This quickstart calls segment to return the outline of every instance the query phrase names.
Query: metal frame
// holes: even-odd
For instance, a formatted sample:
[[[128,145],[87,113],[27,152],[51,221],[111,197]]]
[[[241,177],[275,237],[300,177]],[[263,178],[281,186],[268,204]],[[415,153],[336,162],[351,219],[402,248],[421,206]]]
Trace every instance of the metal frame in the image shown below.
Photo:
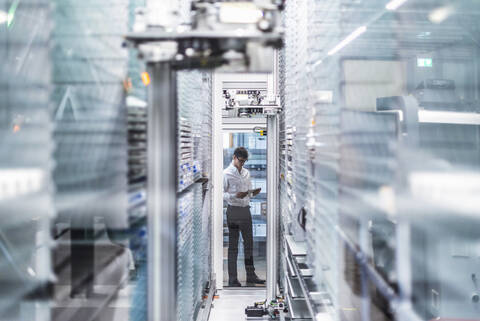
[[[176,219],[177,155],[176,144],[177,119],[176,96],[176,73],[171,68],[170,63],[149,63],[147,68],[152,80],[148,90],[149,106],[147,139],[148,145],[147,153],[148,161],[147,207],[148,215],[148,321],[168,321],[176,319]]]
[[[216,291],[216,287],[214,281],[215,280],[211,280],[210,287],[211,287],[206,298],[203,303],[199,311],[197,316],[196,321],[208,321],[210,314],[211,309],[213,305],[213,302]]]
[[[293,259],[291,260],[294,272],[298,279],[308,310],[312,318],[312,320],[316,320],[316,316],[321,314],[311,295],[307,285],[301,271],[296,259],[295,258],[290,248],[291,247],[287,245],[289,256]]]
[[[223,289],[223,190],[223,136],[224,130],[239,132],[251,132],[255,126],[266,126],[266,118],[239,118],[235,119],[222,117],[222,109],[224,105],[224,100],[222,90],[224,82],[243,82],[268,81],[273,77],[265,74],[249,74],[225,73],[215,72],[212,77],[213,85],[212,95],[213,113],[213,145],[212,149],[213,169],[213,215],[212,244],[212,260],[213,272],[216,278],[216,288],[220,290]]]
[[[236,132],[249,132],[255,127],[267,127],[267,256],[267,300],[275,299],[277,293],[278,259],[278,176],[279,170],[278,155],[279,148],[278,133],[278,116],[268,116],[268,118],[222,118],[223,98],[222,94],[223,82],[233,81],[237,82],[266,81],[268,94],[276,97],[278,93],[278,56],[276,51],[274,56],[273,67],[273,73],[265,74],[215,73],[213,77],[214,83],[212,95],[214,122],[213,157],[214,171],[213,175],[214,193],[214,207],[213,250],[212,261],[217,282],[217,289],[223,289],[223,234],[222,191],[223,171],[219,170],[223,165],[223,131]]]
[[[224,159],[223,154],[223,134],[228,133],[253,133],[254,127],[267,127],[267,122],[266,118],[222,118],[222,130],[220,131],[221,141],[219,145],[220,147],[221,153],[218,157],[220,166],[221,170],[214,174],[220,177],[220,192],[216,192],[220,194],[219,210],[218,210],[219,216],[215,216],[217,220],[221,220],[217,223],[222,226],[221,235],[221,239],[219,236],[217,239],[218,244],[215,245],[221,247],[221,257],[216,257],[217,263],[221,260],[221,277],[219,278],[217,273],[217,288],[222,290],[223,286],[223,262],[224,258],[223,253],[223,183],[223,163]],[[269,155],[268,152],[268,134],[267,137],[267,203],[269,205],[268,194],[269,187],[268,182]],[[269,222],[267,216],[267,284],[268,282],[269,269],[268,260],[268,246],[269,242],[268,237],[268,230]],[[221,288],[218,286],[218,282],[222,284]],[[268,205],[267,206],[267,214],[268,212]]]
[[[212,156],[213,200],[213,213],[212,236],[212,261],[213,273],[215,276],[217,289],[223,289],[223,190],[223,135],[222,126],[221,91],[219,96],[218,89],[222,85],[222,80],[217,73],[212,74],[213,88],[212,93],[213,115],[212,119],[213,125]]]
[[[267,127],[267,122],[265,116],[260,118],[222,118],[222,132],[248,133],[253,133],[254,127]]]
[[[262,126],[267,126],[267,258],[267,278],[266,282],[267,294],[267,303],[276,297],[277,293],[278,261],[278,167],[278,152],[279,148],[278,135],[278,116],[270,116],[267,118],[243,118],[232,119],[224,118],[222,124],[222,129],[219,139],[213,144],[220,147],[221,152],[223,149],[223,134],[231,132],[252,132],[255,127]],[[217,289],[223,288],[223,250],[220,258],[218,254],[215,260],[217,280]],[[223,151],[216,155],[216,170],[219,164],[223,164]],[[222,170],[214,174],[218,178],[214,178],[215,182],[219,179],[217,186],[221,186]],[[223,216],[215,215],[215,220],[221,220],[214,225],[223,225]],[[217,230],[216,245],[213,247],[217,247],[220,240],[223,249],[223,237],[220,238]],[[222,212],[218,204],[215,212]],[[219,261],[221,261],[221,267],[217,266]],[[219,190],[216,194],[222,194]],[[223,236],[223,228],[220,234]],[[218,277],[220,273],[221,268],[221,278]],[[219,135],[216,132],[215,136]],[[220,198],[220,204],[222,203]]]
[[[267,119],[267,278],[266,282],[267,294],[267,302],[271,302],[272,300],[276,299],[277,293],[278,259],[279,255],[278,250],[278,207],[278,173],[279,169],[278,162],[279,157],[278,122],[278,116],[269,116]]]

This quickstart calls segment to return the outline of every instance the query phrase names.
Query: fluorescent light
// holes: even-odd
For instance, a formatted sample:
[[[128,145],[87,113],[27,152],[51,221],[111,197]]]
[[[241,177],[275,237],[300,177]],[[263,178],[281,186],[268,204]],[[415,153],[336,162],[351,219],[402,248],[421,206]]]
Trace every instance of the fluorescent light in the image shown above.
[[[315,68],[321,64],[322,64],[323,61],[322,60],[318,60],[318,61],[314,63],[312,67]]]
[[[424,123],[435,123],[452,124],[475,125],[480,125],[480,115],[476,113],[460,112],[443,111],[423,110],[418,110],[418,116],[419,122]]]
[[[337,45],[327,53],[329,56],[333,55],[342,49],[347,45],[354,40],[359,36],[364,33],[367,29],[367,27],[365,26],[361,26],[354,31]]]
[[[20,0],[16,0],[11,6],[8,12],[7,17],[7,27],[9,28],[11,27],[14,20],[16,11]]]
[[[436,23],[437,24],[441,23],[454,13],[455,9],[454,7],[450,5],[451,6],[446,6],[435,9],[429,13],[429,19],[432,23]]]
[[[0,10],[0,24],[3,24],[7,22],[8,20],[8,14],[4,11]]]
[[[387,10],[393,11],[397,9],[404,4],[407,0],[393,0],[388,3],[387,4],[385,7]]]

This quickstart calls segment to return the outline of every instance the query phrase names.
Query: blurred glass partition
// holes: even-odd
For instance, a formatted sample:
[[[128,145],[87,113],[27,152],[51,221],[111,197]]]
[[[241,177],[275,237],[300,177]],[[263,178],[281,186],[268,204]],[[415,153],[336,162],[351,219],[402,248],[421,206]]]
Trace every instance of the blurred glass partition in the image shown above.
[[[261,193],[250,199],[250,210],[252,217],[253,249],[253,256],[255,271],[259,278],[265,280],[266,274],[266,235],[267,231],[266,227],[267,221],[266,213],[267,207],[267,173],[266,169],[267,165],[267,140],[266,136],[262,136],[258,133],[230,132],[224,131],[224,135],[223,139],[224,145],[224,169],[231,165],[235,148],[240,147],[245,147],[249,153],[249,159],[243,166],[250,172],[252,189],[261,188]],[[224,202],[224,239],[223,243],[224,249],[224,285],[228,287],[228,258],[229,236],[226,213],[228,203]],[[244,259],[243,238],[240,238],[238,245],[238,257],[237,261],[238,279],[243,287],[246,282],[246,278],[244,266]]]
[[[56,213],[53,202],[53,188],[51,171],[54,166],[53,156],[54,146],[52,131],[50,90],[52,78],[51,50],[50,46],[52,19],[52,12],[49,1],[39,0],[25,1],[0,1],[0,185],[0,320],[25,320],[46,321],[50,320],[49,297],[54,278],[51,251],[54,246],[50,231]]]
[[[52,41],[53,49],[53,88],[52,96],[55,108],[52,115],[55,122],[54,136],[56,145],[54,157],[56,164],[53,174],[56,189],[55,206],[58,214],[54,231],[58,244],[54,253],[55,272],[57,279],[54,289],[54,303],[52,307],[52,320],[67,320],[92,319],[113,320],[118,312],[128,316],[128,306],[116,309],[108,308],[108,304],[128,282],[130,269],[133,263],[131,253],[128,247],[127,150],[127,114],[125,104],[125,89],[123,83],[127,75],[127,50],[122,47],[123,35],[128,31],[128,0],[119,0],[102,3],[91,1],[52,1],[54,12],[53,20],[54,24]]]
[[[147,112],[145,70],[134,51],[129,52],[123,45],[125,33],[133,27],[135,11],[146,2],[142,0],[82,1],[5,0],[0,2],[0,172],[0,320],[17,321],[86,320],[147,321],[147,300],[147,240],[152,235],[147,235],[146,175]],[[178,131],[175,143],[182,147],[177,152],[184,157],[178,167],[179,186],[177,195],[179,228],[185,229],[177,241],[179,261],[169,262],[178,272],[178,320],[193,320],[202,306],[205,292],[211,281],[210,265],[211,167],[211,79],[208,72],[185,72],[178,78],[179,124],[189,128],[188,134]],[[191,0],[182,2],[182,19],[188,19]]]
[[[479,188],[480,158],[480,54],[479,39],[480,4],[476,1],[341,1],[305,0],[287,1],[283,18],[285,29],[285,46],[280,55],[280,88],[284,110],[281,123],[281,196],[282,230],[285,236],[293,235],[299,208],[305,206],[307,213],[305,241],[308,263],[314,270],[314,280],[324,294],[318,301],[333,320],[477,320],[480,314],[478,276],[478,230],[480,222],[476,192]]]

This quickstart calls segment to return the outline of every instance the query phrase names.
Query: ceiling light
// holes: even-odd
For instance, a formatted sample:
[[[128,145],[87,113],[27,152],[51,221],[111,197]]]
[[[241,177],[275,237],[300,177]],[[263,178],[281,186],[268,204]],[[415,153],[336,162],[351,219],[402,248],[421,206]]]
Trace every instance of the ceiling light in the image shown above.
[[[387,4],[385,7],[387,10],[393,11],[397,9],[404,4],[407,0],[393,0],[388,3]]]
[[[12,26],[15,16],[16,11],[18,7],[19,3],[20,0],[16,0],[10,7],[10,8],[7,15],[7,27],[9,28]]]
[[[430,21],[437,24],[441,23],[449,17],[454,11],[454,7],[450,5],[451,6],[445,6],[432,10],[428,16]]]
[[[329,56],[333,55],[342,49],[355,39],[362,34],[367,30],[367,26],[361,26],[354,31],[337,45],[327,53]]]

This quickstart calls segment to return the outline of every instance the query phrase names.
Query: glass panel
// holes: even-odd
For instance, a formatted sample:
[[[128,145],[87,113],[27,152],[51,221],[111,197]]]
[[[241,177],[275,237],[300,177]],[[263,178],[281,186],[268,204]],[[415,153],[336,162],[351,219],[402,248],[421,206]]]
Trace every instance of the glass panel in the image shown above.
[[[387,0],[356,1],[334,0],[287,1],[284,14],[285,46],[280,55],[280,91],[283,95],[283,155],[281,159],[281,219],[283,233],[291,233],[301,206],[306,206],[308,262],[314,269],[314,279],[325,292],[333,308],[333,320],[477,320],[480,313],[479,280],[479,224],[480,156],[479,23],[480,5],[479,1]],[[368,268],[368,290],[364,286],[364,268]]]
[[[230,166],[235,148],[243,146],[248,150],[249,154],[248,161],[244,164],[244,168],[250,171],[252,187],[252,189],[261,188],[260,194],[250,200],[250,210],[252,217],[253,253],[255,272],[259,278],[265,280],[266,274],[266,224],[267,220],[266,216],[267,194],[267,174],[266,170],[267,162],[267,138],[255,133],[224,133],[224,168]],[[229,230],[227,222],[227,202],[224,203],[224,285],[228,286],[229,277],[228,272],[228,264]],[[238,257],[237,261],[238,279],[243,287],[246,282],[246,275],[244,267],[244,257],[243,235],[239,238],[238,249]]]
[[[16,321],[21,320],[47,320],[50,316],[44,294],[51,285],[51,277],[54,268],[52,264],[50,227],[55,216],[50,170],[54,165],[52,158],[54,143],[51,133],[52,124],[49,114],[50,99],[49,94],[51,62],[49,59],[51,30],[48,26],[52,16],[48,0],[32,0],[30,1],[0,1],[0,60],[0,240],[0,320]]]
[[[108,2],[62,0],[49,2],[53,10],[51,47],[52,75],[52,117],[55,122],[53,134],[55,145],[54,158],[56,165],[52,172],[55,187],[54,204],[57,215],[54,225],[56,244],[52,251],[55,277],[51,320],[72,320],[83,319],[114,320],[117,313],[127,317],[129,306],[118,302],[128,301],[131,288],[128,283],[134,271],[135,262],[129,244],[129,218],[127,168],[128,160],[125,97],[125,88],[123,82],[127,74],[127,51],[122,48],[122,36],[128,31],[128,2],[119,0]],[[92,33],[92,25],[97,26]],[[136,215],[143,215],[139,210]]]

